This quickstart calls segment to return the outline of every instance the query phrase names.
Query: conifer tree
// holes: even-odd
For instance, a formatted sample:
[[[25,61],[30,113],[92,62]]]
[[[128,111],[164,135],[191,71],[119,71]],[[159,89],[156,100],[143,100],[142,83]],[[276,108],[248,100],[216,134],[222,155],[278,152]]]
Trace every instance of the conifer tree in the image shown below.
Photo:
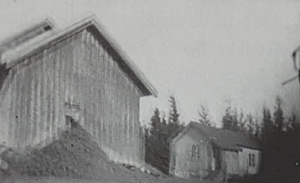
[[[223,129],[225,129],[233,131],[239,131],[241,130],[239,124],[238,118],[238,114],[236,109],[232,110],[230,105],[225,109],[225,113],[222,119],[222,124]]]
[[[174,96],[175,95],[171,95],[169,99],[170,105],[169,117],[168,122],[168,129],[170,130],[169,133],[170,134],[174,133],[176,131],[182,127],[182,125],[180,123],[179,118],[180,114],[178,113],[176,100]]]
[[[280,97],[278,95],[276,98],[276,103],[274,115],[274,120],[276,131],[277,132],[281,132],[283,130],[284,120],[283,112],[282,107],[282,101]]]
[[[199,117],[199,122],[203,124],[211,127],[212,125],[209,119],[208,118],[208,110],[206,109],[205,108],[202,104],[201,106],[201,110],[197,112],[199,113],[198,114],[200,118]]]
[[[156,135],[160,130],[161,125],[160,112],[157,107],[154,111],[154,113],[152,117],[151,118],[151,127],[152,127],[150,131],[152,133],[150,134]]]

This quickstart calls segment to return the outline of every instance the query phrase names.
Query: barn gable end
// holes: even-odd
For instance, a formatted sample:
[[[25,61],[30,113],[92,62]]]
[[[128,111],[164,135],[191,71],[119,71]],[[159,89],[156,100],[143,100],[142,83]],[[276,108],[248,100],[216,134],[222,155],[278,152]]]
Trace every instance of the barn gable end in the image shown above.
[[[70,117],[82,125],[91,135],[93,139],[113,161],[137,165],[142,164],[144,151],[140,136],[139,109],[139,97],[152,94],[156,96],[156,91],[152,87],[132,64],[121,56],[102,33],[93,17],[89,17],[63,30],[50,35],[43,40],[33,41],[23,45],[17,55],[12,55],[2,60],[9,72],[1,91],[2,102],[0,109],[0,115],[4,127],[4,135],[0,137],[8,146],[21,149],[31,146],[43,147],[57,137],[61,132],[67,128],[66,122]]]

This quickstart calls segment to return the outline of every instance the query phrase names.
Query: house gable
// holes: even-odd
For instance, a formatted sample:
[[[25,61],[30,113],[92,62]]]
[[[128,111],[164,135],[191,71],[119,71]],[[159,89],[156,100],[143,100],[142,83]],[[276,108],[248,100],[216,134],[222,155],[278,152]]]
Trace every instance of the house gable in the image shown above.
[[[207,169],[210,169],[212,165],[213,151],[212,145],[209,139],[205,135],[198,132],[197,129],[192,128],[192,126],[187,126],[187,129],[182,131],[175,137],[175,141],[171,142],[171,157],[170,168],[169,172],[179,177],[188,178],[192,176],[201,176],[199,177],[207,176]]]

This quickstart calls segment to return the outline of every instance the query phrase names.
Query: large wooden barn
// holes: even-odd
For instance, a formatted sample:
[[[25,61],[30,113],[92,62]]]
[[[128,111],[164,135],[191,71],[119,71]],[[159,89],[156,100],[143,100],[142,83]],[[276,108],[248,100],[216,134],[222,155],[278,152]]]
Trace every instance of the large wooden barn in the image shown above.
[[[64,29],[57,29],[52,21],[48,19],[31,27],[17,35],[7,39],[0,44],[1,64],[1,95],[0,118],[1,122],[0,139],[2,144],[20,150],[33,147],[43,147],[57,137],[63,131],[70,127],[71,122],[80,123],[92,136],[93,140],[97,142],[110,159],[116,162],[139,165],[144,161],[144,147],[141,136],[139,117],[139,101],[140,97],[152,95],[156,97],[156,91],[124,53],[117,44],[113,42],[93,15],[87,17]]]
[[[224,178],[229,178],[235,176],[240,176],[258,174],[261,156],[260,147],[256,141],[244,134],[210,127],[196,122],[190,122],[187,126],[172,136],[170,143],[170,156],[169,173],[175,176],[184,178],[195,177],[205,178],[209,176],[218,176],[222,174]]]

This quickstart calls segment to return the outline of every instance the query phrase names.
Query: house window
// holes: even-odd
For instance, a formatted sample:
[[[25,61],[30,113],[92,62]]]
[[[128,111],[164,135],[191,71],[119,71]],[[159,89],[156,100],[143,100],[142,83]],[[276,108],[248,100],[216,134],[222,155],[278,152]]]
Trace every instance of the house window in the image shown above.
[[[255,155],[250,153],[248,158],[249,166],[250,167],[255,167]]]
[[[255,156],[256,155],[252,154],[252,166],[255,167]]]
[[[199,146],[195,145],[192,146],[192,151],[191,155],[193,159],[199,159],[200,157],[200,150]]]

